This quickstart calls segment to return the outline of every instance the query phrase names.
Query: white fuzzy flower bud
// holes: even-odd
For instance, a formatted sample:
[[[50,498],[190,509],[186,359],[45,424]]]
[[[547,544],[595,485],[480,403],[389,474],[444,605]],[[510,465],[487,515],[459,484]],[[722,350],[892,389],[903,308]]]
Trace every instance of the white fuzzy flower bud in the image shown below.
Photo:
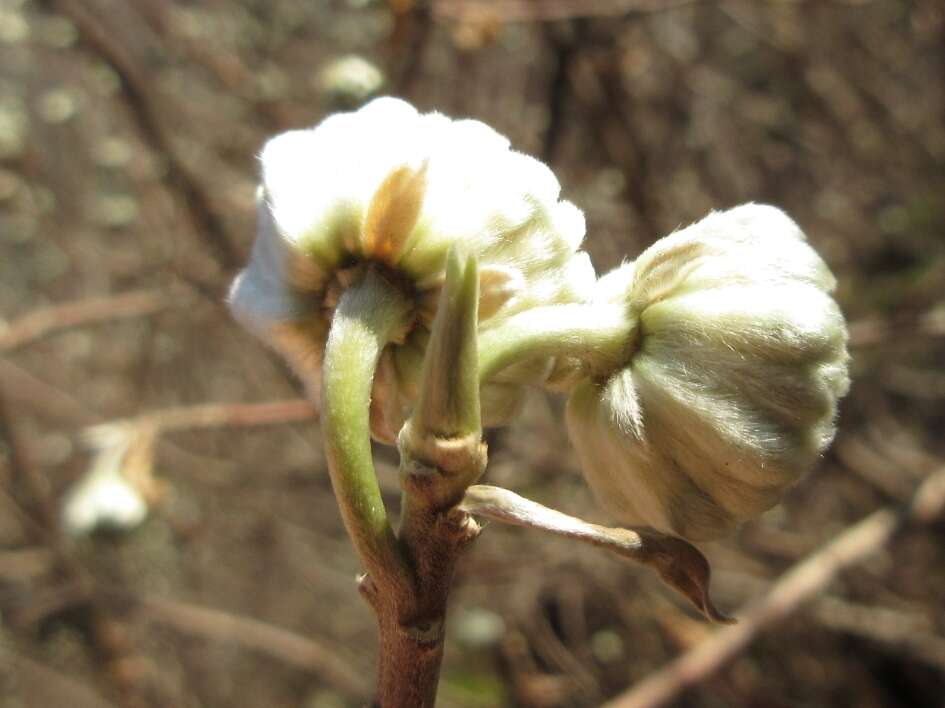
[[[577,386],[568,403],[568,427],[589,483],[602,504],[626,521],[699,541],[718,537],[775,505],[787,487],[812,466],[833,437],[837,401],[849,388],[844,317],[830,295],[836,282],[825,264],[805,240],[797,225],[778,208],[750,204],[716,214],[656,242],[636,260],[599,279],[597,296],[600,302],[624,304],[628,325],[626,363],[622,368]]]
[[[372,433],[381,440],[393,441],[418,390],[422,359],[443,280],[447,251],[455,243],[465,255],[475,256],[480,266],[479,331],[486,331],[510,316],[535,306],[588,298],[595,276],[586,255],[577,251],[585,233],[583,215],[572,203],[558,200],[560,187],[550,170],[539,161],[509,149],[509,141],[479,121],[450,119],[437,113],[421,114],[404,101],[381,97],[355,112],[333,115],[313,129],[285,133],[269,140],[262,153],[262,183],[259,193],[259,232],[249,264],[231,290],[231,306],[236,318],[282,353],[304,380],[313,400],[319,400],[321,365],[330,320],[341,292],[369,267],[379,270],[409,301],[413,313],[398,340],[386,348],[378,367],[372,399]],[[501,422],[513,413],[521,395],[521,386],[498,383],[483,389],[483,414],[486,424]],[[545,373],[540,364],[501,374],[516,385]]]

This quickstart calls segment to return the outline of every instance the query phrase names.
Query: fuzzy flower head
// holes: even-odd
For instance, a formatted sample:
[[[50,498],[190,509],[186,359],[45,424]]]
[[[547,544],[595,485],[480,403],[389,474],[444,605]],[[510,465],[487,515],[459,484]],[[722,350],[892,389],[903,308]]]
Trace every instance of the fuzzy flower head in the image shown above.
[[[484,124],[473,120],[452,120],[438,113],[420,114],[404,101],[383,97],[352,113],[334,114],[313,129],[288,132],[271,139],[262,150],[258,234],[249,264],[231,290],[231,308],[238,319],[283,354],[303,379],[313,400],[318,400],[322,358],[331,317],[342,291],[371,267],[401,289],[412,305],[413,315],[396,341],[385,350],[377,371],[372,399],[372,433],[381,440],[393,440],[417,391],[423,355],[444,274],[447,252],[454,245],[480,262],[480,331],[487,331],[510,316],[539,305],[575,301],[588,295],[595,275],[585,254],[577,252],[584,235],[584,217],[572,203],[558,200],[560,187],[552,172],[539,161],[510,149],[508,140]],[[542,376],[540,362],[505,373],[506,378],[483,389],[483,414],[487,425],[509,419],[521,397],[521,383]]]
[[[812,466],[834,436],[837,401],[848,389],[845,321],[831,295],[835,279],[794,222],[775,207],[749,204],[710,216],[655,243],[636,260],[602,277],[597,286],[597,302],[623,305],[627,325],[625,363],[616,370],[583,381],[572,392],[568,405],[568,427],[587,478],[600,502],[624,520],[696,540],[714,539],[775,505],[787,487]]]

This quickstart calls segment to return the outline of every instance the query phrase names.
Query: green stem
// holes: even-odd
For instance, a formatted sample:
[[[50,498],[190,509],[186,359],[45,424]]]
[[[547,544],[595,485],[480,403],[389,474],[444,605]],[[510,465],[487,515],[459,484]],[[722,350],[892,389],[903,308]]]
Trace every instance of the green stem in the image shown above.
[[[332,484],[347,531],[368,573],[375,581],[387,586],[393,585],[407,592],[413,578],[389,521],[376,477],[371,451],[369,413],[372,384],[379,357],[393,335],[402,330],[409,311],[408,301],[398,289],[373,270],[368,270],[361,281],[344,290],[333,317],[326,346],[323,367],[321,423]]]
[[[592,368],[613,371],[627,361],[632,353],[634,324],[629,321],[623,306],[598,304],[564,304],[535,308],[513,316],[496,328],[482,333],[479,340],[479,381],[487,382],[508,366],[537,357],[546,356],[574,356],[585,360]]]
[[[478,527],[468,515],[455,508],[469,486],[484,472],[486,461],[486,446],[482,441],[477,361],[478,273],[475,258],[461,259],[455,247],[448,254],[444,283],[425,356],[421,393],[411,416],[398,438],[403,488],[400,541],[416,572],[416,593],[395,605],[396,612],[377,605],[382,648],[378,684],[378,703],[384,707],[433,708],[443,653],[447,603],[455,567],[461,552],[478,534]]]

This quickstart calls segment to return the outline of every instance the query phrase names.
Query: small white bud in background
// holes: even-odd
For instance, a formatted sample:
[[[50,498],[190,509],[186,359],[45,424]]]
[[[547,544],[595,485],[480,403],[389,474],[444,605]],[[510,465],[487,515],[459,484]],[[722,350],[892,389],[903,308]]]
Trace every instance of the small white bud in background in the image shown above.
[[[835,285],[832,274],[792,220],[775,207],[750,204],[710,216],[653,244],[634,263],[625,265],[598,280],[597,301],[625,304],[627,323],[626,365],[602,378],[584,381],[575,388],[568,403],[568,426],[585,474],[600,502],[623,520],[699,541],[718,537],[775,505],[788,487],[813,465],[834,436],[837,401],[849,388],[845,321],[830,293]]]
[[[90,429],[86,436],[87,442],[94,451],[89,470],[66,494],[62,508],[63,528],[67,534],[78,537],[102,530],[125,532],[135,529],[145,520],[149,512],[149,503],[159,492],[151,474],[153,462],[155,431],[147,426],[128,424],[108,424]]]

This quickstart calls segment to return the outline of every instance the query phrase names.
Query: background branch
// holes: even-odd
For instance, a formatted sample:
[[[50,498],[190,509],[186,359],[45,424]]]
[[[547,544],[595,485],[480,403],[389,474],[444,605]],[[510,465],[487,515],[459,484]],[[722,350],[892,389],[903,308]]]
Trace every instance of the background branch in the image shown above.
[[[921,484],[910,501],[904,507],[881,509],[855,524],[784,574],[764,597],[740,612],[740,624],[719,631],[662,669],[652,674],[625,693],[607,704],[604,708],[654,708],[668,704],[686,690],[704,681],[730,662],[761,633],[799,609],[832,582],[840,572],[864,560],[883,548],[900,532],[912,525],[933,522],[945,509],[945,469],[939,469]]]
[[[100,426],[121,425],[144,426],[150,427],[158,433],[194,429],[217,428],[236,428],[275,425],[306,421],[316,418],[317,412],[310,402],[300,399],[254,403],[232,403],[204,404],[192,406],[178,406],[143,414],[134,418],[111,421],[94,426],[90,431]]]
[[[302,670],[312,672],[328,684],[354,699],[367,700],[371,695],[363,675],[342,658],[335,647],[327,647],[313,640],[259,620],[217,610],[154,597],[133,598],[138,609],[151,620],[166,625],[186,634],[210,638],[217,641],[231,642],[268,655]]]
[[[0,327],[0,352],[7,352],[21,347],[57,331],[117,319],[132,318],[152,314],[171,306],[172,299],[165,293],[150,291],[137,291],[111,296],[97,297],[49,307],[33,311]]]
[[[143,140],[156,154],[167,160],[165,179],[170,192],[191,221],[196,235],[206,246],[220,265],[228,269],[235,268],[239,263],[239,257],[223,221],[218,217],[212,203],[212,197],[200,179],[182,158],[176,147],[163,117],[163,113],[173,113],[172,99],[165,94],[158,95],[156,81],[144,71],[129,51],[116,40],[122,33],[109,29],[108,18],[88,3],[74,0],[45,0],[47,4],[69,19],[76,27],[87,46],[113,70],[122,83],[123,95],[134,117]]]

